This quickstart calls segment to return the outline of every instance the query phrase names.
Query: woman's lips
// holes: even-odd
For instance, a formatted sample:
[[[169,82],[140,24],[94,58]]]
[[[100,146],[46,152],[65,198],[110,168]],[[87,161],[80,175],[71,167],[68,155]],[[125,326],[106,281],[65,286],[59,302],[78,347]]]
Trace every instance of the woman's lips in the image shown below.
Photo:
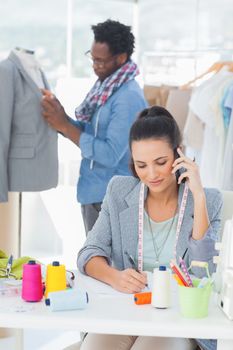
[[[149,184],[152,186],[157,186],[161,184],[163,180],[164,179],[160,179],[160,180],[153,181],[149,181]]]

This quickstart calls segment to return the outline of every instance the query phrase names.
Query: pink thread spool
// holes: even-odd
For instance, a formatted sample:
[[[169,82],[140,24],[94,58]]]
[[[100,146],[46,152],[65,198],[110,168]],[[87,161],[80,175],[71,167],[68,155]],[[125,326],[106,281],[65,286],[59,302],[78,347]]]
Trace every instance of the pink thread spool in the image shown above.
[[[34,260],[30,260],[28,263],[23,265],[23,271],[22,292],[22,299],[29,302],[37,302],[41,300],[43,296],[42,276],[41,273],[41,265],[36,263]]]

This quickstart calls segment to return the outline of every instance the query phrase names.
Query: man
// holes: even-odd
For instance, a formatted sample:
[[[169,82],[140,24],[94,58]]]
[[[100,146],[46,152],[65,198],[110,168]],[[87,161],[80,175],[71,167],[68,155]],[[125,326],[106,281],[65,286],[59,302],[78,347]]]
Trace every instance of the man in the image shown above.
[[[98,79],[80,106],[75,109],[76,122],[67,116],[59,101],[47,91],[44,91],[44,98],[42,102],[43,115],[48,124],[76,144],[81,150],[82,159],[77,189],[77,199],[81,203],[82,213],[86,233],[91,230],[98,216],[109,180],[115,175],[130,175],[129,165],[128,140],[129,130],[138,113],[147,106],[142,92],[135,79],[138,72],[137,65],[130,59],[134,49],[134,37],[129,26],[124,25],[117,21],[108,20],[93,26],[94,40],[90,51],[85,54],[91,59],[94,71]]]

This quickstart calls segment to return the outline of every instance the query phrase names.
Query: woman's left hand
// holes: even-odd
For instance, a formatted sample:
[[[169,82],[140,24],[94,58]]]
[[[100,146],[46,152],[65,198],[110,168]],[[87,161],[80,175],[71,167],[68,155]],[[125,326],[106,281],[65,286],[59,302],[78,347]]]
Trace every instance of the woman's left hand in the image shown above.
[[[200,176],[199,171],[198,165],[193,161],[184,155],[180,148],[177,148],[177,151],[180,157],[175,160],[173,164],[173,168],[172,172],[173,174],[178,170],[182,168],[184,168],[184,172],[181,173],[178,179],[178,184],[180,184],[183,179],[187,179],[185,180],[188,181],[189,188],[193,195],[198,194],[203,192],[203,189]]]

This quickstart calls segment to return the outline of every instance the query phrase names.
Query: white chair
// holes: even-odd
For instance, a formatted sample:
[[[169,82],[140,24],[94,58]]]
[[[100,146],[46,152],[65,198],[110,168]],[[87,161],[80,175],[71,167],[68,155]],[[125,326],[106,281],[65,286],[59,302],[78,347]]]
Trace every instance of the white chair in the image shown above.
[[[224,227],[226,220],[231,219],[232,219],[233,215],[233,191],[221,191],[223,197],[223,201],[222,218],[222,222],[220,234],[220,237],[222,237],[222,232],[223,234]]]

